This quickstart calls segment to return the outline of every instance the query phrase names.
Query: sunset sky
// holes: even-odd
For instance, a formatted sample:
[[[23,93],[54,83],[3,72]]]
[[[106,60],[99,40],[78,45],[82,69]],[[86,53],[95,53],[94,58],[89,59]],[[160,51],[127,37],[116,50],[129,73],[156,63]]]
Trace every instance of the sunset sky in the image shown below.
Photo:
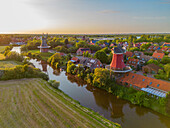
[[[140,32],[170,32],[170,0],[1,0],[0,7],[0,32],[3,33],[40,33],[44,32],[53,33],[101,33],[117,33]]]

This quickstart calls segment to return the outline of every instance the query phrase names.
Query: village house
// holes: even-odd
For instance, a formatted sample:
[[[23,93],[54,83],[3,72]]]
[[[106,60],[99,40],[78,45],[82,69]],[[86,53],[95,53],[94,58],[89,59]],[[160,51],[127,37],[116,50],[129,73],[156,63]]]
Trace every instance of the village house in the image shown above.
[[[127,52],[123,54],[126,55],[126,58],[132,57],[133,55],[133,53],[129,51],[125,51]]]
[[[162,52],[168,52],[169,53],[170,52],[170,48],[166,47],[162,47],[161,51],[162,49]]]
[[[100,44],[98,45],[102,48],[105,48],[107,46],[104,44]]]
[[[158,49],[160,50],[156,50],[155,53],[163,53],[162,49]]]
[[[119,42],[118,46],[119,44],[119,46],[123,47],[124,44],[126,44],[126,42]]]
[[[133,47],[141,48],[139,47],[144,43],[148,43],[146,42],[137,42],[139,43],[135,43],[134,42]]]
[[[90,43],[94,44],[100,40],[91,40]]]
[[[139,65],[139,59],[130,58],[128,59],[126,64],[135,68],[137,68],[137,65]]]
[[[27,43],[23,42],[10,42],[10,45],[25,45]]]
[[[74,45],[70,44],[65,45],[68,47],[66,48],[74,47],[72,46]]]
[[[142,70],[144,73],[157,74],[160,68],[161,70],[162,68],[158,66],[153,63],[152,63],[150,64],[149,64],[145,66],[142,67]]]
[[[60,56],[65,56],[65,54],[64,53],[60,53]]]
[[[144,55],[144,53],[140,51],[134,51],[134,55],[138,57],[139,59],[141,55]]]
[[[166,43],[166,41],[163,45],[163,47],[168,46],[170,47],[170,43]]]
[[[148,95],[154,95],[158,97],[166,97],[166,95],[170,90],[170,83],[165,81],[160,80],[149,77],[148,77],[141,75],[129,72],[129,73],[124,74],[124,76],[123,77],[116,80],[117,83],[126,87],[132,87],[137,90],[143,91],[148,93]]]
[[[142,61],[146,61],[144,63],[148,61],[154,57],[147,55],[141,55],[140,58]]]
[[[168,47],[162,47],[162,49],[161,49],[163,52],[168,50]]]
[[[159,50],[161,48],[159,46],[155,46],[151,45],[148,49],[148,51],[152,51]]]
[[[126,49],[128,49],[126,48],[130,45],[126,44],[123,44],[123,48]]]
[[[91,50],[88,48],[79,48],[76,53],[78,55],[83,55],[83,53],[88,51],[88,53],[91,53]]]
[[[165,54],[164,53],[160,53],[154,52],[152,56],[154,60],[155,59],[158,60],[158,59],[162,59],[163,58]]]
[[[111,45],[110,43],[110,47],[112,47],[116,46],[116,43],[112,43]]]
[[[99,61],[101,60],[91,58],[83,57],[84,58],[80,59],[80,63],[78,64],[83,64],[81,65],[86,66],[90,68],[91,70],[97,68],[103,67],[103,64]]]
[[[108,46],[108,48],[110,44],[106,42],[104,42],[105,46]]]
[[[72,57],[70,61],[74,63],[74,64],[78,64],[80,62],[79,58],[75,57]]]

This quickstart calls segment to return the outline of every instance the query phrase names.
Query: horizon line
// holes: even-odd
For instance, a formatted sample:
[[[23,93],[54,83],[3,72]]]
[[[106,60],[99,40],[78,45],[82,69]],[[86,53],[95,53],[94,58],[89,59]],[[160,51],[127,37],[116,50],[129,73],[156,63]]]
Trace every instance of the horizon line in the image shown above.
[[[46,32],[0,32],[0,36],[2,34],[40,34],[47,33],[51,35],[112,35],[119,34],[117,35],[126,34],[170,34],[170,32],[122,32],[108,33],[60,33]]]

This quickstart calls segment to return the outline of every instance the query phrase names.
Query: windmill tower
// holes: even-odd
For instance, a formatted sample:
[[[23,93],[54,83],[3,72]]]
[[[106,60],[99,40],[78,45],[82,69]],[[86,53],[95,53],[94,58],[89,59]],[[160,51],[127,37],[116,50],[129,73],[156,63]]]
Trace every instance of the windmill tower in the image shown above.
[[[47,50],[51,47],[47,45],[47,42],[48,34],[44,35],[44,33],[41,38],[41,45],[37,47],[40,48],[40,52],[45,53],[49,51]]]

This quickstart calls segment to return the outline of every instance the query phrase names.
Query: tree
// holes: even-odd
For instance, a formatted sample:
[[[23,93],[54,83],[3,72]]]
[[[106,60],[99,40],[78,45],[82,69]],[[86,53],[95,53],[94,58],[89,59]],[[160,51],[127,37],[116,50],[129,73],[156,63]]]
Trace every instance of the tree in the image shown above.
[[[100,86],[98,87],[106,86],[108,81],[109,81],[109,79],[110,71],[106,69],[100,68],[96,68],[94,72],[94,73],[93,77],[94,75],[93,84],[95,86]]]
[[[103,63],[107,63],[108,62],[108,58],[107,54],[103,51],[100,50],[96,52],[94,56],[94,58],[100,59],[99,60]]]
[[[91,45],[89,46],[91,51],[97,51],[101,49],[102,48],[98,45]]]
[[[60,68],[60,64],[58,62],[55,64],[55,68],[58,69]]]
[[[147,73],[148,73],[148,68],[144,68],[144,72]]]
[[[6,59],[9,60],[14,60],[22,62],[24,60],[23,56],[16,52],[12,51],[10,52],[6,55]]]
[[[73,64],[70,60],[67,65],[67,73],[73,74],[74,76],[75,72],[76,71],[74,71],[76,67],[75,64]]]
[[[56,62],[60,62],[61,58],[60,53],[55,53],[55,54],[51,56],[48,60],[48,64],[49,62],[52,66],[56,66],[55,65]]]
[[[146,43],[146,44],[143,43],[140,47],[140,49],[144,51],[148,49],[151,45],[150,43]]]
[[[68,39],[65,39],[64,43],[65,45],[69,44],[69,43]]]
[[[88,44],[84,41],[80,41],[76,43],[76,48],[84,48],[88,47]]]
[[[67,53],[67,48],[66,48],[63,46],[58,46],[54,48],[56,51],[60,52]]]
[[[140,51],[140,49],[136,47],[130,47],[129,50],[130,51],[134,52],[135,51]]]
[[[157,65],[160,63],[156,60],[152,59],[151,59],[146,63],[149,64],[153,63]]]
[[[28,51],[28,49],[26,45],[22,45],[21,47],[21,51]]]
[[[109,47],[106,47],[100,50],[103,51],[106,53],[110,53],[112,51],[107,48]]]
[[[87,57],[91,58],[93,56],[87,51],[85,52],[83,52],[83,57]]]
[[[169,114],[170,116],[170,93],[168,93],[166,97],[167,100],[166,105],[166,110],[167,114]]]
[[[79,49],[75,47],[71,47],[67,50],[69,54],[70,53],[77,53],[75,52]]]
[[[140,105],[140,107],[143,103],[145,99],[145,95],[147,95],[142,91],[138,91],[134,96],[134,101],[135,103]]]
[[[67,54],[66,59],[69,60],[71,59],[71,54],[69,54],[71,53]]]
[[[170,78],[170,64],[166,64],[164,67],[164,70],[166,74],[167,79],[168,78]]]
[[[166,64],[170,63],[170,57],[163,57],[161,61],[161,63]]]

